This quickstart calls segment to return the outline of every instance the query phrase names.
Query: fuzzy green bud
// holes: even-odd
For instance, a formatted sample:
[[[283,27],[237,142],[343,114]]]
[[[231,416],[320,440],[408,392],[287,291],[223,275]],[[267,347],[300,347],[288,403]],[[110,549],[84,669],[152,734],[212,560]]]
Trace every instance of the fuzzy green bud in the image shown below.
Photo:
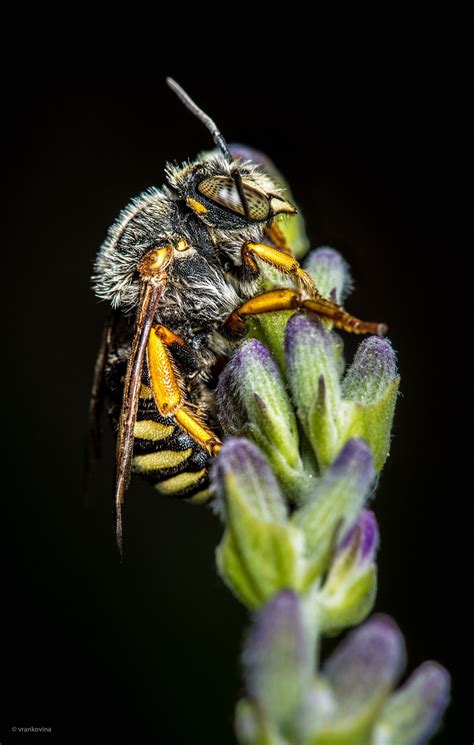
[[[445,669],[437,663],[429,661],[422,664],[410,677],[404,686],[389,698],[379,717],[375,728],[371,745],[422,745],[428,741],[439,726],[441,718],[449,701],[450,681],[449,675]]]
[[[319,466],[322,470],[330,464],[342,446],[340,428],[341,391],[340,386],[340,340],[319,319],[310,319],[302,314],[294,314],[287,323],[285,335],[285,356],[287,367],[287,376],[299,419],[306,435],[313,448]]]
[[[309,253],[304,262],[304,268],[314,280],[319,292],[322,296],[335,302],[341,304],[350,290],[352,285],[348,266],[346,262],[338,252],[328,247],[321,247]]]
[[[347,372],[342,384],[342,396],[353,403],[352,408],[347,410],[344,432],[345,437],[362,437],[371,445],[376,471],[381,469],[389,453],[390,434],[400,378],[397,373],[395,355],[389,341],[378,337],[370,337],[360,344],[353,363]]]
[[[219,381],[216,397],[221,421],[227,434],[250,437],[264,453],[283,487],[291,493],[298,493],[303,473],[303,466],[298,448],[299,440],[296,418],[277,364],[268,349],[260,342],[254,339],[243,343],[228,365]]]
[[[321,684],[317,688],[312,712],[307,713],[305,728],[313,732],[305,740],[310,745],[370,745],[373,724],[389,693],[401,674],[405,659],[404,640],[396,625],[388,617],[376,616],[351,633],[322,666]]]
[[[217,551],[217,563],[220,574],[232,591],[249,607],[258,608],[281,589],[292,587],[297,588],[300,583],[300,560],[303,542],[302,533],[287,520],[287,508],[276,479],[260,451],[245,439],[228,438],[223,445],[212,475],[214,488],[219,506],[225,516],[226,530]]]
[[[333,557],[323,586],[318,594],[320,618],[320,628],[323,633],[334,633],[343,628],[357,624],[365,618],[373,607],[376,590],[376,574],[375,555],[378,544],[378,531],[374,514],[367,510],[362,510],[355,524],[344,537],[338,546]]]
[[[307,654],[308,646],[300,601],[295,594],[289,591],[283,591],[273,598],[258,615],[247,640],[243,656],[243,662],[247,693],[250,699],[273,725],[276,730],[288,735],[292,730],[307,689],[311,684],[313,672],[313,658]]]

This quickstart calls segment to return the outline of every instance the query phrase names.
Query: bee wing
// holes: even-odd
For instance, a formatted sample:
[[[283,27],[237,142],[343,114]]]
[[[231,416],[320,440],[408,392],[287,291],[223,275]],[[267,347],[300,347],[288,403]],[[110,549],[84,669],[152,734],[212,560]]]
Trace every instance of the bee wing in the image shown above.
[[[133,341],[125,379],[117,442],[116,459],[115,494],[116,520],[116,538],[120,552],[122,552],[122,506],[124,502],[124,496],[130,480],[134,437],[134,428],[136,420],[143,367],[147,343],[157,306],[165,285],[155,282],[145,282],[142,287],[140,302],[135,325]]]
[[[100,456],[101,448],[101,420],[105,396],[105,381],[104,377],[105,367],[112,343],[117,322],[117,313],[112,311],[105,323],[100,345],[96,359],[94,370],[93,381],[90,396],[88,416],[88,433],[84,456],[83,481],[83,495],[87,494],[91,465],[97,461]]]

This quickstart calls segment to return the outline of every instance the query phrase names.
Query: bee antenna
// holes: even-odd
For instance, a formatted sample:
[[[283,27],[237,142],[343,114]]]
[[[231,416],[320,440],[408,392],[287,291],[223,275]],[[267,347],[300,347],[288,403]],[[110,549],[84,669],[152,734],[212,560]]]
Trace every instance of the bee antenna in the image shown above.
[[[201,109],[197,105],[176,81],[170,77],[166,77],[166,81],[168,85],[182,102],[208,129],[211,133],[215,143],[220,149],[228,161],[232,163],[233,159],[226,142],[217,127],[214,121]]]
[[[172,77],[167,77],[166,81],[168,85],[182,102],[206,127],[210,131],[214,141],[230,164],[234,162],[227,144],[214,121],[201,109],[197,105],[177,82]],[[241,175],[238,170],[234,170],[232,174],[247,220],[249,217],[249,206],[243,188]]]

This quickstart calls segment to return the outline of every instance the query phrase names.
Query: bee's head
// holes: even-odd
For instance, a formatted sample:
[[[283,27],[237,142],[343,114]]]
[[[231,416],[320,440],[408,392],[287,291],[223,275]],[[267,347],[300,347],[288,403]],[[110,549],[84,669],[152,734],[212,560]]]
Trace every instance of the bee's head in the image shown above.
[[[202,219],[204,223],[210,227],[221,227],[225,229],[237,229],[256,223],[269,224],[277,214],[296,214],[296,208],[283,197],[282,190],[260,167],[248,161],[233,160],[230,164],[221,154],[213,154],[209,157],[201,157],[196,162],[179,167],[169,165],[167,169],[168,180],[178,198],[184,200],[190,209]]]
[[[229,229],[238,229],[256,223],[269,224],[277,213],[295,214],[297,209],[282,196],[282,190],[257,166],[248,161],[244,162],[233,158],[225,141],[212,119],[197,106],[174,80],[168,78],[167,82],[182,101],[210,130],[216,144],[221,152],[182,167],[167,166],[167,178],[178,199],[183,199],[192,210],[210,227]]]

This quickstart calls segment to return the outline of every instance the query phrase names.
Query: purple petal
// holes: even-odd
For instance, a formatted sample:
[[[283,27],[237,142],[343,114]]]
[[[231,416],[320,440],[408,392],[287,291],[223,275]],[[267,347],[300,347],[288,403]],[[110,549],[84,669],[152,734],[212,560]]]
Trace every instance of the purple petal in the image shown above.
[[[232,359],[232,362],[236,365],[238,369],[252,361],[271,367],[277,373],[279,369],[277,363],[269,350],[263,343],[256,339],[250,339],[241,344],[237,352]]]
[[[232,382],[233,389],[238,389],[239,385],[242,381],[242,376],[251,375],[256,373],[251,372],[253,365],[264,366],[266,371],[280,378],[280,372],[276,361],[266,346],[261,342],[255,339],[251,339],[242,343],[227,365],[225,369]]]
[[[337,555],[344,551],[356,541],[358,544],[358,560],[360,563],[372,560],[378,547],[379,537],[377,522],[374,513],[364,508],[359,515],[356,522],[343,538],[337,548]]]
[[[353,711],[361,707],[370,706],[370,702],[382,698],[397,681],[404,667],[405,661],[405,647],[403,637],[397,626],[389,617],[380,615],[374,617],[346,637],[344,641],[329,658],[323,667],[323,673],[330,683],[335,696],[344,711]]]
[[[225,504],[227,499],[232,498],[233,490],[237,489],[253,510],[263,519],[276,520],[286,519],[287,509],[276,479],[263,455],[258,448],[247,440],[232,437],[225,440],[211,474],[212,485],[221,506]]]
[[[241,403],[235,384],[234,378],[235,370],[230,362],[220,374],[216,388],[215,397],[218,412],[219,420],[225,432],[229,434],[238,434],[242,429],[248,418],[244,408]]]
[[[293,366],[296,348],[301,345],[306,345],[315,349],[321,344],[325,346],[326,350],[331,348],[334,343],[330,333],[315,315],[310,318],[306,315],[301,313],[297,313],[290,317],[285,330],[285,338],[284,343],[285,357],[289,366]]]
[[[331,466],[325,477],[330,480],[336,480],[342,478],[349,478],[357,484],[358,489],[366,491],[374,476],[374,470],[371,453],[370,449],[364,440],[357,438],[353,438],[347,442]]]
[[[423,717],[423,727],[416,745],[427,741],[438,728],[442,717],[448,705],[450,698],[450,676],[446,669],[434,661],[426,661],[412,675],[403,688],[411,690],[413,695],[416,691],[419,695],[420,721]]]
[[[255,374],[254,365],[263,366],[270,375],[274,374],[276,380],[280,381],[281,377],[277,363],[266,346],[259,341],[252,339],[243,343],[224,369],[219,378],[215,395],[219,418],[226,433],[239,435],[249,418],[244,403],[246,396],[249,392],[248,378]]]

